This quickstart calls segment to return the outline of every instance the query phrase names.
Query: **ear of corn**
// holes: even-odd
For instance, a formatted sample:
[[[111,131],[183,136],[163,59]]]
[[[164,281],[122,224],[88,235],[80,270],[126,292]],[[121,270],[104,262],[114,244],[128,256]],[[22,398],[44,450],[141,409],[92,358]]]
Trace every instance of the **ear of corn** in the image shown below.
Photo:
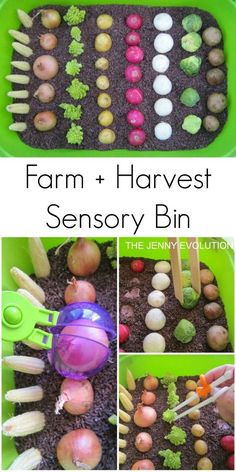
[[[120,451],[119,452],[119,464],[124,464],[126,461],[126,456],[127,458],[126,454]]]
[[[128,434],[129,430],[129,428],[127,426],[120,423],[119,424],[119,433],[122,434]]]
[[[43,396],[43,390],[41,386],[35,385],[37,386],[33,386],[29,387],[10,390],[5,394],[5,399],[11,402],[16,403],[26,403],[38,401],[42,400]]]
[[[28,45],[30,43],[30,39],[29,35],[26,34],[21,32],[21,31],[10,29],[8,32],[12,37],[21,43],[25,45]]]
[[[28,104],[24,103],[14,103],[7,106],[6,109],[9,113],[18,114],[28,114],[30,110],[30,108]]]
[[[22,271],[16,267],[14,267],[10,269],[10,273],[13,279],[18,286],[19,288],[23,288],[29,292],[43,304],[45,301],[45,294],[42,288],[37,284],[26,274]]]
[[[126,412],[120,409],[119,410],[119,416],[120,420],[124,421],[125,423],[129,423],[131,420],[131,416]]]
[[[35,306],[39,307],[40,308],[44,308],[44,305],[39,302],[37,298],[34,297],[31,293],[24,289],[19,288],[17,291],[18,293],[28,300]]]
[[[29,63],[26,61],[13,61],[12,60],[11,65],[14,67],[20,70],[25,72],[30,71],[31,67]]]
[[[51,271],[50,265],[47,254],[42,243],[40,238],[28,238],[28,241],[29,251],[31,259],[34,269],[35,275],[40,278],[47,278],[50,274],[50,269]]]
[[[12,355],[14,356],[8,356],[3,358],[3,364],[8,367],[16,371],[36,375],[40,374],[43,372],[45,365],[43,361],[42,360],[35,357],[27,356],[16,356]]]
[[[26,75],[16,74],[6,75],[6,80],[10,81],[9,82],[18,84],[25,85],[29,84],[30,80],[30,78]]]
[[[9,91],[7,95],[8,95],[8,97],[16,99],[25,99],[29,98],[29,92],[26,90],[20,90],[16,91]]]
[[[121,384],[119,384],[119,391],[120,393],[124,393],[130,400],[132,400],[132,396],[128,390]]]
[[[45,423],[45,416],[42,412],[38,411],[30,411],[32,412],[27,412],[20,415],[15,416],[4,422],[2,428],[4,435],[10,437],[21,437],[36,433],[44,429]]]
[[[119,448],[122,448],[120,449],[125,448],[127,447],[127,441],[122,439],[119,439]]]
[[[39,449],[34,448],[30,448],[19,455],[11,465],[8,470],[32,470],[36,469],[41,462],[42,460],[42,456],[39,450]]]
[[[27,58],[33,55],[33,50],[29,47],[25,45],[20,43],[21,42],[13,42],[12,45],[14,50],[24,57],[28,57]]]
[[[133,391],[136,389],[136,386],[134,378],[132,373],[128,368],[126,371],[127,386],[128,384],[128,390]]]
[[[16,122],[18,123],[14,123],[9,126],[9,130],[11,131],[20,132],[24,132],[27,128],[27,124],[22,122]]]
[[[128,411],[132,411],[134,408],[134,406],[130,399],[128,399],[126,395],[124,393],[120,393],[119,396],[120,401],[127,412]]]
[[[22,24],[27,28],[31,28],[33,25],[33,20],[27,13],[20,9],[17,10],[18,17]]]

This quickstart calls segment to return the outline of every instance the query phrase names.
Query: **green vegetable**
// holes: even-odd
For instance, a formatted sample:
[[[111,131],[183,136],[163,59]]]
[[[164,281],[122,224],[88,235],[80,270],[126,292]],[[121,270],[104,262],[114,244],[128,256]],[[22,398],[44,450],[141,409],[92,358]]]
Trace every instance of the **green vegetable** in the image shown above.
[[[180,456],[181,458],[181,452],[174,452],[169,449],[165,449],[167,450],[162,450],[157,453],[160,455],[160,456],[165,458],[163,465],[166,467],[168,467],[170,469],[174,469],[176,470],[181,468],[181,461]]]
[[[190,270],[190,265],[188,260],[184,259],[185,260],[181,260],[182,268],[182,270]]]
[[[66,89],[67,91],[74,100],[77,100],[85,98],[89,90],[89,86],[85,84],[77,79],[73,79],[71,85]]]
[[[169,384],[174,383],[177,381],[178,377],[172,374],[169,373],[167,374],[161,379],[161,383],[164,387],[168,387]]]
[[[182,37],[181,42],[182,47],[185,51],[190,52],[194,52],[198,50],[201,46],[202,44],[202,40],[201,36],[197,33],[196,32],[192,32]]]
[[[168,386],[167,391],[168,389],[168,394],[167,403],[170,408],[174,408],[179,402],[179,397],[176,393],[176,386],[174,382],[171,382]]]
[[[192,283],[192,280],[191,271],[187,270],[183,270],[181,274],[182,280],[182,286],[183,288],[190,287],[191,287]]]
[[[183,28],[189,33],[190,32],[197,32],[201,29],[202,25],[202,20],[200,16],[195,14],[190,14],[183,19],[182,24]]]
[[[199,56],[193,55],[181,60],[180,63],[180,67],[183,72],[190,77],[195,76],[199,73],[202,62],[202,60]]]
[[[183,308],[190,309],[194,308],[198,302],[199,300],[200,295],[191,287],[187,287],[183,289]]]
[[[64,118],[69,119],[73,121],[79,121],[82,115],[82,109],[81,105],[78,105],[76,106],[72,104],[63,103],[59,105],[60,107],[61,108],[65,110],[64,114]]]
[[[73,76],[75,76],[79,74],[82,68],[82,64],[80,63],[75,59],[72,60],[66,63],[66,69],[65,69],[67,74]]]
[[[82,54],[83,54],[84,50],[84,44],[82,43],[80,43],[75,40],[74,40],[70,43],[69,48],[69,53],[74,56],[78,56]]]
[[[108,422],[113,425],[115,425],[113,426],[117,425],[117,416],[115,414],[111,415],[108,419]]]
[[[71,37],[75,40],[79,42],[80,42],[81,38],[81,29],[78,27],[74,26],[73,28],[72,26],[71,33]]]
[[[196,334],[196,330],[194,325],[189,321],[188,320],[183,318],[178,324],[175,329],[174,331],[174,335],[178,341],[179,341],[184,344],[189,343]]]
[[[185,444],[186,442],[186,432],[181,428],[174,426],[172,426],[171,431],[168,435],[165,436],[165,439],[169,440],[172,444],[176,445],[176,446]]]
[[[107,256],[110,260],[111,266],[112,264],[113,269],[116,269],[117,267],[117,243],[116,239],[114,239],[111,245],[107,247],[106,252]]]
[[[170,423],[173,423],[175,420],[177,416],[177,413],[174,411],[170,409],[166,409],[168,410],[164,411],[162,417],[163,421]]]
[[[182,129],[193,135],[197,133],[200,130],[202,122],[201,118],[195,115],[188,115],[187,118],[186,116],[182,125]]]
[[[81,10],[77,7],[75,6],[71,6],[68,10],[66,15],[63,17],[66,23],[70,26],[75,26],[81,23],[85,20],[86,15],[86,11],[85,10]]]
[[[191,88],[186,88],[182,93],[180,97],[180,100],[182,104],[188,107],[193,107],[200,101],[200,97],[196,89],[189,87]]]
[[[78,126],[74,123],[72,123],[71,127],[68,132],[66,137],[69,144],[76,144],[80,145],[83,141],[83,130],[81,126]]]

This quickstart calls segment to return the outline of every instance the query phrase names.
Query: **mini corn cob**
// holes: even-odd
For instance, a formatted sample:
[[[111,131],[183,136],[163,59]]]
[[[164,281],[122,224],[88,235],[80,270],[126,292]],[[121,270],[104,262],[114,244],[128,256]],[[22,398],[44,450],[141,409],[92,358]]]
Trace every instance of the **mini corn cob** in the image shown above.
[[[17,91],[11,91],[7,93],[8,97],[16,99],[25,99],[29,98],[29,92],[26,90],[19,90]]]
[[[136,389],[136,386],[134,378],[132,373],[128,368],[126,372],[126,377],[127,381],[128,389],[132,391]]]
[[[128,390],[121,384],[119,384],[119,391],[120,393],[124,393],[130,400],[132,400],[132,396]]]
[[[27,412],[20,415],[15,416],[4,422],[2,428],[4,435],[10,437],[20,437],[25,436],[36,433],[44,429],[45,423],[45,416],[42,412],[38,411],[30,411],[32,412]]]
[[[12,37],[21,43],[25,45],[28,45],[30,43],[30,39],[29,35],[26,34],[16,30],[10,29],[8,32]]]
[[[38,307],[40,308],[44,308],[44,305],[39,302],[31,293],[24,289],[18,289],[17,292],[32,303],[33,305]]]
[[[28,57],[27,58],[33,55],[33,50],[29,47],[22,44],[18,42],[13,42],[12,45],[14,50],[20,54],[24,57]]]
[[[44,361],[35,357],[27,356],[16,356],[12,355],[14,356],[8,356],[3,358],[3,364],[12,369],[21,372],[36,375],[41,374],[43,371],[45,366]]]
[[[119,433],[122,434],[128,434],[129,430],[129,428],[127,426],[120,423],[119,424]]]
[[[13,61],[12,60],[11,65],[14,67],[22,71],[26,72],[31,70],[31,68],[30,64],[26,61]]]
[[[32,470],[36,469],[42,460],[42,456],[39,450],[39,449],[34,448],[30,448],[19,455],[11,465],[8,470]]]
[[[18,286],[19,288],[23,288],[29,292],[43,304],[45,301],[45,294],[42,288],[37,284],[26,274],[22,271],[16,267],[14,267],[10,269],[10,273],[13,279]]]
[[[35,385],[37,386],[33,386],[29,387],[10,390],[5,394],[5,399],[11,402],[16,403],[26,403],[38,401],[42,400],[43,396],[43,390],[41,386]]]
[[[127,412],[128,411],[132,411],[134,408],[134,406],[130,399],[128,399],[126,395],[124,393],[120,393],[119,396],[120,401]]]
[[[26,75],[16,74],[6,75],[6,80],[10,81],[9,82],[18,84],[25,85],[29,84],[30,80],[30,78]]]
[[[7,106],[6,109],[9,113],[18,114],[28,114],[30,110],[30,108],[28,104],[24,103],[14,103]]]
[[[9,130],[11,131],[20,132],[24,132],[27,128],[27,124],[22,122],[16,122],[18,123],[14,123],[9,126]]]
[[[120,420],[124,421],[125,423],[129,423],[131,420],[131,416],[127,413],[124,411],[120,409],[119,410],[119,416]]]
[[[119,452],[119,464],[124,464],[126,462],[126,458],[127,458],[126,454],[120,451]]]
[[[127,447],[127,441],[122,439],[119,439],[119,448],[122,448],[120,449],[125,448]]]
[[[22,24],[27,28],[31,28],[33,25],[33,20],[27,13],[20,9],[17,10],[18,17]]]
[[[47,254],[42,243],[40,238],[28,238],[29,252],[34,269],[35,275],[39,278],[47,278],[50,274],[50,269],[51,271],[50,265]]]

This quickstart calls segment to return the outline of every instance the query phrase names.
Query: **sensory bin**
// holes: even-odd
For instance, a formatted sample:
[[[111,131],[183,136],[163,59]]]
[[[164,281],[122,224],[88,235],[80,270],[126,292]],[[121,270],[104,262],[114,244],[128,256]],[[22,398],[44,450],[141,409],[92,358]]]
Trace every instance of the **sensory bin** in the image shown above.
[[[223,40],[219,31],[213,47],[208,45],[200,39],[204,31],[209,27],[219,28],[214,18],[207,12],[193,8],[159,8],[110,5],[85,7],[80,9],[80,13],[68,17],[68,8],[60,6],[53,6],[63,19],[58,27],[54,29],[45,28],[41,21],[40,7],[30,12],[30,16],[35,17],[32,28],[21,27],[21,31],[29,36],[30,42],[28,46],[34,53],[27,58],[15,51],[13,55],[13,61],[26,60],[32,67],[38,56],[47,55],[56,58],[60,70],[47,82],[57,91],[55,97],[49,103],[42,103],[34,95],[45,80],[35,77],[32,68],[25,73],[13,67],[12,74],[26,74],[30,79],[29,84],[14,84],[14,90],[26,90],[28,96],[25,100],[14,99],[15,103],[20,101],[27,104],[23,108],[24,114],[15,114],[16,108],[7,108],[13,112],[14,123],[12,130],[21,130],[20,136],[25,143],[34,148],[55,149],[59,148],[109,150],[118,149],[141,150],[181,150],[198,149],[208,146],[221,131],[227,118],[227,72],[224,57],[219,58],[217,85],[210,85],[206,79],[206,74],[213,66],[207,58],[214,48],[224,50]],[[40,45],[39,37],[46,33],[54,34],[58,40],[56,47],[46,51]],[[194,64],[201,64],[200,70],[191,70],[192,76],[188,75],[189,67],[183,71],[180,66],[181,61],[194,55]],[[195,25],[182,24],[183,19],[192,14],[201,16],[202,24]],[[74,60],[83,66],[73,65],[74,77],[66,72],[66,64]],[[156,16],[163,13],[167,14],[173,25],[155,20]],[[155,56],[160,53],[165,55],[165,59],[161,63],[152,62]],[[104,19],[97,24],[97,18],[104,14],[109,16]],[[75,81],[69,94],[67,90],[74,79]],[[102,57],[109,61],[101,63],[97,63]],[[205,124],[206,130],[203,125],[203,119],[210,115]],[[41,116],[36,115],[45,111],[51,113]],[[183,39],[183,48],[180,41],[189,33],[190,37]],[[214,93],[221,94],[211,97],[209,105],[209,96]],[[106,36],[100,37],[102,45],[97,38],[101,34]],[[38,130],[34,127],[35,117]],[[132,23],[132,18],[136,18],[136,23]],[[198,46],[194,45],[197,37]],[[50,9],[49,4],[45,9]],[[78,85],[78,80],[83,83]],[[185,90],[190,89],[182,95]]]
[[[9,451],[4,458],[4,464],[8,467],[13,461],[8,442],[14,443],[18,454],[22,453],[30,448],[34,447],[40,451],[42,459],[37,468],[41,470],[67,469],[57,459],[57,447],[60,440],[66,433],[83,428],[91,430],[96,434],[101,446],[101,459],[95,468],[99,470],[111,470],[116,468],[116,425],[108,418],[116,413],[116,341],[109,343],[110,353],[103,366],[96,375],[89,376],[89,380],[78,380],[83,387],[83,382],[87,385],[88,391],[92,388],[85,383],[90,382],[94,393],[94,400],[92,405],[86,392],[85,412],[81,414],[74,414],[59,407],[59,414],[55,413],[57,403],[63,378],[48,361],[48,350],[36,350],[20,341],[14,344],[14,355],[21,356],[30,356],[45,361],[44,371],[39,375],[32,375],[16,371],[14,373],[14,388],[18,389],[35,385],[41,386],[44,392],[44,397],[41,401],[26,403],[16,403],[14,412],[3,416],[6,420],[13,415],[18,415],[36,410],[45,414],[45,426],[41,431],[21,437],[8,438],[4,437],[4,451]],[[105,309],[113,321],[114,327],[116,320],[116,273],[115,266],[116,250],[114,241],[103,242],[98,240],[97,246],[101,255],[101,262],[93,274],[85,276],[74,275],[79,284],[80,290],[74,292],[72,273],[69,269],[68,255],[73,242],[65,243],[57,253],[58,246],[51,245],[47,253],[51,269],[50,275],[44,278],[33,275],[31,277],[44,291],[46,298],[44,305],[48,308],[59,311],[67,303],[66,308],[70,309],[71,296],[86,300],[93,305],[94,301]],[[6,376],[14,372],[4,365],[3,380],[5,386]],[[84,330],[79,341],[83,347],[86,342]],[[65,336],[69,343],[65,350],[70,350],[71,336]],[[4,411],[9,408],[10,402],[5,400]],[[98,344],[93,349],[93,360],[96,352]],[[101,338],[100,342],[105,345],[106,341]],[[115,332],[109,339],[114,339]],[[61,355],[67,355],[61,350]],[[84,286],[85,282],[91,284]],[[102,330],[97,330],[102,335]],[[48,328],[42,327],[44,331]],[[72,284],[67,283],[72,280]]]

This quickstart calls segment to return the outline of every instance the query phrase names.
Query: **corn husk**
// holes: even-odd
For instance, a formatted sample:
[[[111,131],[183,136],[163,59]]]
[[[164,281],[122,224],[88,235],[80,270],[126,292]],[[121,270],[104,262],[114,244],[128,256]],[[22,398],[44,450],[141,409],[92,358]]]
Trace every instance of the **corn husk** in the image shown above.
[[[11,65],[14,67],[22,71],[26,72],[31,70],[31,68],[30,64],[26,61],[13,61],[12,60]]]
[[[42,288],[37,284],[26,274],[18,268],[17,267],[13,267],[10,269],[10,273],[13,279],[20,289],[21,288],[22,288],[26,290],[32,294],[41,304],[45,303],[45,294]]]
[[[44,361],[35,357],[27,356],[16,356],[12,355],[14,356],[8,356],[4,357],[2,361],[4,365],[16,371],[17,371],[30,374],[37,375],[42,373],[45,367]]]
[[[10,437],[21,437],[36,433],[43,430],[45,423],[45,416],[42,412],[38,411],[31,411],[12,417],[3,423],[2,430],[4,435]]]
[[[16,99],[25,99],[29,98],[29,92],[26,90],[16,90],[18,91],[13,90],[15,91],[10,91],[7,93],[8,97]]]
[[[20,471],[27,470],[33,470],[37,468],[43,459],[41,453],[38,449],[34,448],[30,448],[19,455],[11,465],[8,470],[22,470]]]
[[[29,35],[26,34],[21,32],[21,31],[10,29],[8,32],[10,35],[11,36],[19,42],[25,45],[28,45],[30,43],[30,39]]]
[[[9,126],[9,130],[11,131],[18,132],[24,132],[27,128],[27,124],[22,122],[16,122],[18,123],[14,123]]]
[[[128,368],[126,371],[127,386],[128,384],[128,390],[133,391],[136,389],[136,386],[134,378],[132,373]]]
[[[41,386],[35,385],[37,386],[33,386],[29,387],[10,390],[5,394],[5,399],[8,401],[15,403],[26,403],[38,401],[42,400],[43,396],[43,390]]]
[[[24,57],[28,57],[27,58],[33,55],[33,50],[29,47],[20,43],[21,42],[13,42],[12,45],[14,50]]]
[[[18,17],[22,24],[27,28],[32,28],[33,24],[33,20],[27,13],[20,9],[18,9],[17,12]]]
[[[18,84],[25,85],[29,84],[30,80],[29,76],[20,74],[11,74],[6,76],[6,80],[10,81],[9,82]]]
[[[45,278],[49,277],[51,269],[47,254],[42,243],[40,238],[28,238],[28,240],[29,252],[34,269],[35,275],[39,278]]]

